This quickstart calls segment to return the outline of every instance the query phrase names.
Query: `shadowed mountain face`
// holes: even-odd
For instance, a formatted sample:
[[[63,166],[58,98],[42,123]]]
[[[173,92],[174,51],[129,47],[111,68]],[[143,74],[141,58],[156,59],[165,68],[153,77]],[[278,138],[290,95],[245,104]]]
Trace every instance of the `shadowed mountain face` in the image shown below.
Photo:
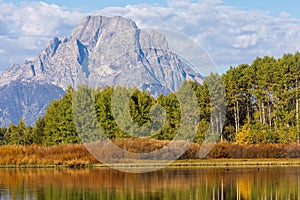
[[[17,124],[21,117],[26,120],[28,124],[34,123],[37,117],[43,114],[47,106],[51,100],[60,98],[64,95],[64,90],[58,86],[46,84],[40,84],[33,82],[24,83],[22,82],[11,82],[11,84],[0,87],[0,93],[1,97],[0,102],[0,120],[2,125],[7,125],[11,122]]]
[[[110,85],[120,85],[130,87],[136,87],[143,90],[149,90],[152,95],[156,96],[161,93],[167,94],[178,89],[184,80],[196,80],[201,83],[202,77],[196,73],[187,64],[176,55],[169,50],[166,38],[161,34],[155,31],[151,31],[147,32],[139,29],[133,21],[119,17],[88,16],[82,20],[69,37],[52,39],[35,60],[26,62],[22,65],[15,64],[2,73],[0,80],[0,93],[1,97],[0,106],[0,125],[8,125],[10,122],[17,123],[22,116],[27,124],[33,124],[38,116],[42,115],[50,101],[56,98],[60,98],[69,85],[75,87],[84,84],[94,87]]]

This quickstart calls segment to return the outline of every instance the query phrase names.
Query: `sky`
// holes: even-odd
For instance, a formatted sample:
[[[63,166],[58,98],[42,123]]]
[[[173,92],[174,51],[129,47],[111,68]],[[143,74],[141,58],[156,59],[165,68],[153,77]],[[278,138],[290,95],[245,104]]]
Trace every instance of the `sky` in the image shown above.
[[[0,0],[0,71],[4,70],[11,64],[15,63],[22,64],[26,60],[33,60],[46,45],[51,38],[69,36],[72,30],[84,16],[91,14],[98,14],[108,16],[120,15],[135,21],[140,28],[149,27],[165,28],[182,33],[203,47],[212,59],[221,73],[226,71],[229,67],[244,63],[251,63],[257,56],[262,57],[267,55],[279,58],[285,53],[294,53],[300,50],[300,3],[295,0],[179,0],[158,1],[132,0],[119,0],[101,1],[97,0],[81,1],[61,1],[55,0],[33,1],[14,1]]]

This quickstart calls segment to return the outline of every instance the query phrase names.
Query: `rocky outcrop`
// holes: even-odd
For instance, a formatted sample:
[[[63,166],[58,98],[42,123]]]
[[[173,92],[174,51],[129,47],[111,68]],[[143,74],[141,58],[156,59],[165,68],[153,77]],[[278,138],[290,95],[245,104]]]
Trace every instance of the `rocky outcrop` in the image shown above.
[[[184,80],[202,80],[201,76],[193,71],[187,64],[176,55],[169,50],[166,38],[161,34],[155,31],[148,32],[139,29],[133,21],[120,17],[88,16],[82,20],[69,37],[52,39],[35,60],[25,62],[22,66],[14,64],[2,73],[0,80],[0,91],[4,91],[11,93],[13,100],[2,99],[0,103],[0,125],[7,125],[8,121],[16,122],[18,118],[23,117],[27,124],[32,124],[37,116],[41,115],[50,101],[54,98],[59,98],[64,90],[70,86],[77,87],[78,85],[85,84],[95,87],[110,85],[121,85],[129,87],[136,87],[144,90],[148,90],[155,96],[161,93],[167,94],[178,89]],[[26,94],[23,85],[27,85],[31,89],[29,97],[33,99],[24,104],[21,96]],[[22,95],[16,96],[12,94],[16,88],[20,88]],[[15,110],[6,115],[7,110],[11,110],[13,105]],[[48,93],[43,96],[41,88]],[[44,100],[38,103],[37,99],[42,97]],[[14,105],[10,102],[15,101]]]
[[[46,84],[31,83],[15,82],[11,82],[11,83],[0,88],[0,117],[1,125],[7,125],[12,122],[12,123],[17,124],[22,117],[28,125],[34,123],[38,116],[43,115],[45,110],[47,106],[51,100],[61,98],[64,93],[64,90],[58,86]]]

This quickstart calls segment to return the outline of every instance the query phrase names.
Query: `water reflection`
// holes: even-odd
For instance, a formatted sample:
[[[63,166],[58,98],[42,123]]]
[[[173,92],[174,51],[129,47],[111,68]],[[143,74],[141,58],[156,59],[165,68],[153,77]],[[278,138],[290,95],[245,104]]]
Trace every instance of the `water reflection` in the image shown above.
[[[296,167],[271,167],[268,168],[170,168],[143,174],[131,174],[105,168],[91,169],[0,169],[0,199],[107,199],[225,199],[300,199],[299,191],[300,181],[300,168]]]

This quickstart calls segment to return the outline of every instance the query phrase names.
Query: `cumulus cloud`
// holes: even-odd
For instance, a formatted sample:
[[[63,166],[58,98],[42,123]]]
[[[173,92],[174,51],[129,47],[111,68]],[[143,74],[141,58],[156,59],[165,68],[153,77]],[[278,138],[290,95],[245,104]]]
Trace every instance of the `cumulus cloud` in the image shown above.
[[[53,4],[49,4],[41,2],[24,2],[17,4],[0,2],[0,49],[2,49],[2,53],[0,55],[0,71],[8,67],[9,64],[16,63],[24,63],[24,61],[38,55],[39,51],[43,49],[49,40],[54,37],[68,36],[70,34],[71,30],[85,14],[77,11],[70,11]]]
[[[81,19],[84,14],[76,11],[71,11],[65,10],[57,5],[44,3],[45,2],[23,2],[18,5],[3,3],[0,7],[5,7],[9,9],[5,13],[1,13],[0,19],[4,20],[11,23],[12,25],[10,28],[12,33],[30,36],[41,36],[43,37],[48,36],[53,37],[53,35],[59,35],[68,34],[71,28]]]
[[[287,13],[283,13],[278,16],[272,16],[267,12],[255,10],[246,11],[233,7],[226,6],[219,0],[206,0],[195,3],[188,1],[169,1],[168,7],[162,7],[150,6],[144,7],[137,5],[115,8],[106,8],[98,12],[105,15],[121,15],[133,19],[141,27],[155,27],[166,28],[179,31],[190,37],[204,47],[223,73],[231,65],[236,65],[242,63],[249,63],[258,56],[269,55],[279,57],[286,53],[293,53],[300,50],[299,42],[300,40],[300,20],[292,17]]]
[[[269,55],[279,57],[284,53],[293,53],[300,50],[299,42],[300,40],[300,19],[293,18],[287,13],[282,13],[277,16],[271,15],[267,12],[255,10],[246,11],[233,7],[225,6],[221,0],[203,0],[199,2],[192,2],[188,0],[170,0],[167,6],[158,6],[142,4],[138,5],[130,5],[123,7],[110,7],[96,11],[94,13],[108,16],[119,15],[134,20],[140,28],[151,27],[165,28],[178,31],[188,36],[201,45],[208,53],[219,67],[220,71],[224,72],[229,66],[252,61],[257,56]],[[68,36],[73,28],[80,20],[80,18],[87,14],[76,11],[71,11],[56,5],[48,4],[42,2],[24,3],[17,5],[10,3],[0,3],[0,7],[1,11],[0,16],[0,36],[7,33],[7,38],[0,40],[0,47],[5,53],[0,54],[0,63],[2,67],[6,67],[8,60],[18,62],[25,57],[32,57],[34,52],[37,55],[51,37],[60,36]]]

